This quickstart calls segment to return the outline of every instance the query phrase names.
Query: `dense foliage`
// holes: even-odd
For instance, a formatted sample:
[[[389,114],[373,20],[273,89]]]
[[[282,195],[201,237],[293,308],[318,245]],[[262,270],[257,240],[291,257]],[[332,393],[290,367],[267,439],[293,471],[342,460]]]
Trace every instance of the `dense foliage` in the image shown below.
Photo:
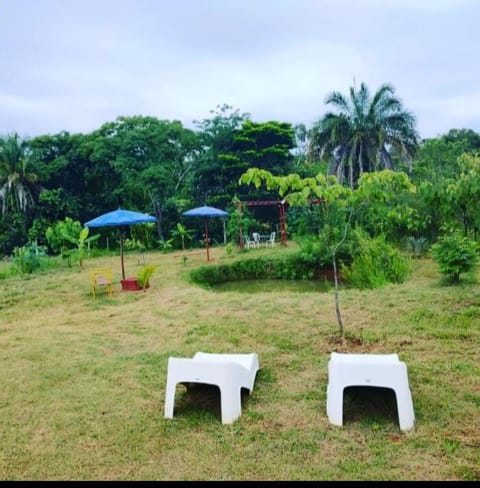
[[[153,214],[158,218],[154,226],[133,226],[126,231],[126,245],[135,248],[183,249],[204,246],[203,221],[183,218],[184,210],[205,204],[225,209],[231,214],[226,223],[219,219],[209,219],[210,244],[238,244],[240,233],[279,231],[279,199],[286,197],[286,226],[289,239],[303,240],[302,259],[316,260],[314,245],[322,248],[323,255],[345,266],[353,265],[352,240],[341,237],[350,229],[359,228],[373,239],[383,234],[386,244],[422,243],[422,254],[448,231],[458,231],[463,236],[477,242],[480,225],[480,135],[469,129],[453,129],[438,138],[420,141],[415,128],[415,117],[404,108],[391,85],[385,83],[372,95],[363,82],[358,89],[351,87],[349,98],[337,92],[327,95],[326,103],[336,108],[336,113],[330,112],[311,127],[282,121],[257,122],[227,105],[218,106],[206,120],[194,122],[195,129],[186,128],[179,120],[162,120],[149,116],[120,117],[87,134],[57,133],[22,140],[16,133],[0,136],[0,255],[12,256],[15,249],[46,248],[49,253],[81,256],[87,237],[81,235],[83,222],[119,207]],[[118,245],[118,229],[98,229],[99,237],[87,243],[110,250]],[[238,203],[247,201],[267,201],[275,204],[244,207],[240,213]]]
[[[460,280],[460,275],[473,269],[478,259],[478,248],[477,243],[466,237],[462,236],[457,233],[443,236],[432,247],[432,256],[439,266],[440,271],[447,281],[457,284]]]

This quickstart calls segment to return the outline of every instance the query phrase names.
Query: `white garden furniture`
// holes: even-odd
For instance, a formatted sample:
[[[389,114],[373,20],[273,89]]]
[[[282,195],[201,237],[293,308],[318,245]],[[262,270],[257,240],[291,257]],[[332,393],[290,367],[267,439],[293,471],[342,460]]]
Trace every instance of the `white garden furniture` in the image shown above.
[[[221,417],[223,425],[232,423],[241,415],[241,391],[243,387],[251,393],[254,385],[256,374],[259,368],[258,356],[254,353],[242,354],[222,354],[197,352],[192,358],[183,358],[169,357],[168,364],[165,405],[165,418],[173,418],[176,386],[179,383],[201,383],[219,386],[221,398]]]
[[[394,391],[396,399],[400,429],[404,431],[413,429],[415,420],[411,392],[409,386],[406,363],[399,361],[398,354],[348,354],[332,352],[328,365],[327,408],[327,416],[331,424],[341,426],[343,422],[343,396],[345,388],[353,386],[364,386],[389,388]]]

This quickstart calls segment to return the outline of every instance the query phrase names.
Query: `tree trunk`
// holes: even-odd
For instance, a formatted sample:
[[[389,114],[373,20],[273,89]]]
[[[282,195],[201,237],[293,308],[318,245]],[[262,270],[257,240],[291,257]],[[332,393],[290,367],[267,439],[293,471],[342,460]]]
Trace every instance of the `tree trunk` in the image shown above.
[[[157,219],[156,228],[157,226],[157,232],[160,240],[162,241],[166,240],[164,239],[163,228],[163,215],[161,205],[157,202],[155,202],[154,205],[155,215]]]
[[[334,251],[333,256],[333,263],[334,279],[335,301],[335,305],[337,320],[339,327],[340,337],[343,342],[344,340],[344,328],[340,309],[339,296],[338,284],[337,267],[336,258],[336,254]]]

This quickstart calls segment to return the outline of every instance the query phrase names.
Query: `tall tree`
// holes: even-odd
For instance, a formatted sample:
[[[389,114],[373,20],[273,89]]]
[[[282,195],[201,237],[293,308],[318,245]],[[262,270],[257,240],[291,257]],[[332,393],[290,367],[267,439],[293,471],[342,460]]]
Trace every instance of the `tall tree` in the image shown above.
[[[232,167],[236,171],[231,173],[237,182],[242,173],[250,168],[257,168],[265,170],[277,176],[282,176],[292,173],[294,166],[294,156],[291,151],[295,146],[295,131],[290,123],[275,121],[269,121],[261,123],[246,120],[242,125],[235,138],[234,148],[236,152],[232,156],[231,161]],[[279,216],[279,205],[262,205],[257,207],[252,214],[260,225],[268,232],[274,229],[274,223],[278,222]],[[263,187],[240,190],[232,188],[241,200],[266,201],[274,201],[278,199],[278,193]]]
[[[309,159],[329,159],[328,174],[335,175],[340,183],[347,180],[350,187],[354,187],[362,173],[386,169],[394,169],[396,163],[408,162],[409,166],[418,146],[419,137],[415,127],[416,123],[414,116],[403,108],[400,99],[395,96],[395,90],[391,84],[383,84],[372,96],[367,86],[362,82],[360,88],[350,87],[349,98],[337,91],[331,92],[326,98],[326,104],[334,106],[337,112],[329,112],[313,126],[310,132]]]
[[[476,132],[471,129],[451,129],[442,137],[448,142],[453,142],[457,141],[461,143],[464,148],[464,152],[475,153],[480,151],[480,134]]]
[[[420,144],[413,165],[412,178],[415,182],[426,180],[433,182],[437,182],[444,178],[451,178],[456,179],[460,170],[458,164],[458,158],[465,153],[474,155],[480,153],[480,135],[471,130],[461,129],[463,130],[451,129],[448,133],[436,138],[425,139]]]
[[[16,133],[0,139],[0,203],[1,207],[0,216],[0,253],[9,255],[15,247],[24,245],[28,239],[27,231],[31,218],[35,202],[37,176],[33,170],[31,164],[34,156],[26,139],[21,139]]]
[[[463,222],[465,233],[472,223],[469,216],[476,204],[477,198],[472,194],[472,200],[462,210],[457,204],[457,198],[459,194],[456,189],[460,190],[459,181],[466,182],[465,178],[468,173],[464,165],[469,156],[474,159],[480,151],[480,135],[472,130],[462,129],[451,129],[448,133],[436,138],[426,139],[421,142],[413,164],[412,179],[417,186],[419,191],[416,201],[420,217],[425,224],[425,234],[433,243],[442,232],[442,228],[455,228],[458,222]],[[468,183],[464,190],[470,187],[470,179]],[[478,232],[478,222],[476,228]]]
[[[39,175],[43,185],[43,189],[37,209],[37,218],[45,218],[51,222],[69,217],[82,222],[88,220],[94,216],[115,208],[120,204],[116,191],[121,180],[121,174],[113,167],[111,153],[104,151],[98,150],[99,142],[103,138],[96,132],[89,134],[70,134],[66,131],[58,134],[41,136],[31,139],[31,145],[39,156],[36,162],[36,171]]]
[[[19,211],[26,214],[27,209],[34,204],[33,191],[34,185],[37,180],[37,176],[34,172],[30,171],[32,153],[26,140],[22,139],[16,133],[0,140],[0,199],[2,203],[2,218],[10,211]]]
[[[270,121],[263,123],[258,123],[248,120],[243,123],[242,127],[238,132],[235,139],[235,145],[239,153],[239,158],[244,162],[247,167],[256,167],[261,169],[265,169],[278,176],[287,174],[292,170],[293,156],[290,151],[295,147],[295,133],[290,123],[284,123],[276,121]]]
[[[232,203],[232,198],[236,195],[243,199],[260,199],[267,193],[264,189],[262,197],[257,189],[246,189],[243,194],[239,194],[238,179],[249,167],[258,167],[268,170],[277,175],[287,174],[293,169],[294,155],[290,152],[295,146],[295,132],[290,123],[285,123],[274,121],[259,123],[251,121],[247,113],[242,114],[228,105],[217,106],[212,118],[196,123],[202,143],[203,150],[199,158],[195,171],[193,190],[195,203],[201,204],[206,203],[223,208]]]
[[[465,153],[457,159],[460,172],[457,178],[447,186],[446,197],[447,203],[455,213],[456,221],[460,223],[463,229],[464,236],[471,236],[477,241],[480,228],[480,155],[474,155]]]
[[[114,192],[121,205],[148,212],[153,211],[157,218],[157,227],[159,238],[164,241],[164,236],[169,234],[168,227],[173,227],[188,193],[190,176],[199,147],[195,133],[191,130],[184,128],[180,121],[171,121],[141,116],[126,117],[120,116],[115,121],[105,124],[97,131],[92,158],[97,161],[109,161],[116,173],[122,177]]]
[[[202,204],[207,203],[211,205],[223,207],[230,202],[236,189],[236,182],[243,169],[238,173],[232,165],[232,158],[236,161],[235,138],[243,123],[250,115],[245,113],[241,114],[238,109],[234,110],[231,106],[224,104],[211,111],[213,117],[199,121],[195,121],[201,143],[202,150],[197,160],[193,177],[193,193],[194,203]]]

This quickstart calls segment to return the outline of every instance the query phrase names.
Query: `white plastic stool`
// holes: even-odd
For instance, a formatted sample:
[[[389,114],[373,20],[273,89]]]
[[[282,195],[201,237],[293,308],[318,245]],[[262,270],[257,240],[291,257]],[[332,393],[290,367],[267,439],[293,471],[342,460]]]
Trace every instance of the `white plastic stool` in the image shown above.
[[[346,354],[332,352],[328,367],[327,408],[327,414],[330,424],[343,426],[343,395],[345,387],[356,386],[367,386],[389,388],[395,391],[400,429],[404,431],[413,429],[415,420],[412,399],[408,381],[407,368],[406,363],[399,361],[398,354]]]
[[[241,389],[245,388],[252,392],[256,375],[259,368],[258,356],[254,353],[244,354],[218,354],[198,352],[191,358],[179,358],[169,357],[168,364],[165,406],[165,418],[173,418],[176,384],[181,383],[201,383],[219,386],[221,397],[221,415],[223,424],[231,424],[241,415]]]

